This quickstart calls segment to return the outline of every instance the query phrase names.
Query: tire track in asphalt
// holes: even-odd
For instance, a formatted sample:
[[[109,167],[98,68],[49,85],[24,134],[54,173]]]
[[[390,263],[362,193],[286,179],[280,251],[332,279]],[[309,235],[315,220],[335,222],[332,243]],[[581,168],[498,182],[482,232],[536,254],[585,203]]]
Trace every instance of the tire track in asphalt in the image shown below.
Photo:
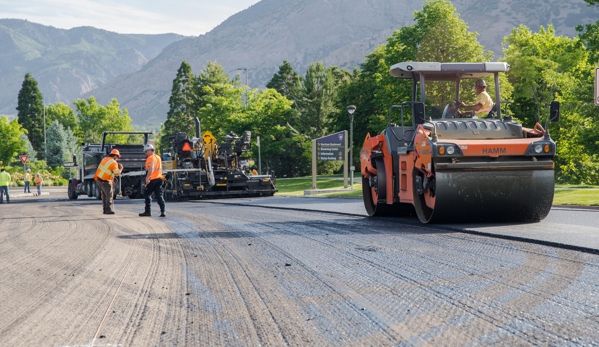
[[[19,257],[13,262],[3,269],[5,286],[6,291],[3,296],[11,297],[11,315],[6,315],[0,334],[15,329],[35,315],[40,314],[47,305],[47,301],[51,298],[52,292],[72,281],[72,276],[79,275],[78,264],[84,263],[94,253],[87,250],[70,254],[68,260],[56,254],[71,237],[77,233],[79,227],[75,222],[69,221],[66,226],[62,227],[63,221],[50,219],[48,215],[42,218],[36,219],[31,228],[25,231],[21,231],[24,237],[32,237],[36,238],[45,237],[49,239],[42,241],[36,240],[37,244],[42,244],[41,248],[35,249],[17,244],[17,248],[25,254]],[[53,216],[60,216],[62,210],[48,206],[44,206],[39,209],[43,212],[47,210]],[[43,290],[23,287],[19,284],[33,281]],[[48,231],[50,223],[56,223],[61,226],[57,229],[59,233],[53,234]],[[13,277],[7,274],[7,267],[12,267]],[[102,239],[103,235],[99,234],[97,238]]]
[[[194,278],[191,282],[196,288],[194,292],[209,302],[204,302],[204,307],[211,306],[213,318],[203,318],[206,330],[214,330],[203,341],[208,344],[236,345],[234,337],[245,342],[240,345],[278,345],[287,344],[274,317],[268,310],[264,298],[260,297],[260,290],[255,285],[239,260],[223,245],[217,242],[218,237],[213,237],[219,233],[220,225],[188,213],[181,213],[178,215],[186,220],[168,221],[176,231],[186,240],[196,244],[202,244],[208,247],[212,256],[204,255],[195,263],[201,263],[203,259],[212,268],[218,265],[220,271],[213,270],[200,267],[196,272],[193,267],[187,267]],[[233,333],[223,335],[216,327],[220,324],[229,325]],[[221,288],[217,292],[209,288]],[[212,277],[207,273],[214,273]]]
[[[347,307],[343,308],[334,307],[330,307],[331,312],[328,316],[331,321],[331,328],[345,324],[333,318],[343,316],[347,314],[347,308],[354,309],[356,316],[362,316],[361,308],[353,306],[350,300],[340,292],[331,287],[328,281],[321,279],[319,275],[297,257],[277,245],[260,237],[260,241],[268,246],[270,253],[275,252],[274,254],[266,254],[262,256],[267,259],[279,259],[283,258],[287,259],[294,264],[294,268],[290,268],[292,272],[298,272],[297,276],[306,278],[307,282],[314,283],[316,280],[320,285],[322,290],[327,290],[333,296],[337,296],[338,302],[348,302]],[[311,321],[311,317],[297,317],[291,322],[288,317],[281,317],[279,320],[283,319],[288,321],[284,326],[288,328],[297,325],[301,326],[306,325],[306,320]],[[235,229],[229,233],[234,233],[242,237],[245,235],[255,240],[256,234],[237,229]],[[287,303],[290,301],[288,296],[282,296],[275,300],[269,300],[276,303]],[[320,345],[329,344],[334,341],[325,340],[315,344]],[[248,267],[246,257],[239,257],[239,259],[244,259],[244,266]],[[246,220],[229,216],[225,219]],[[227,222],[220,218],[217,223],[223,224]],[[302,307],[298,307],[292,311],[302,311]],[[223,246],[228,252],[232,251],[230,247]],[[350,332],[353,327],[348,327],[346,332]],[[318,326],[314,326],[309,330],[318,329]],[[299,264],[301,271],[295,270]],[[296,343],[304,343],[307,341],[296,341]],[[232,227],[229,225],[223,227],[226,229]],[[318,336],[309,336],[313,339],[319,337]],[[287,281],[293,282],[293,277]],[[371,320],[370,324],[377,324]],[[270,309],[275,315],[274,309]],[[264,287],[264,282],[260,284]],[[340,335],[339,339],[344,339]],[[262,252],[265,251],[263,246]],[[339,340],[334,343],[339,343]]]
[[[536,293],[526,292],[519,296],[523,301],[532,302],[529,308],[536,306],[540,302],[547,300],[553,296],[553,295],[558,293],[569,285],[570,285],[570,281],[561,281],[562,287],[557,289],[551,284],[553,277],[544,281],[545,285],[541,284],[540,287]],[[541,271],[532,272],[530,278],[523,284],[526,285],[528,280],[531,280],[547,269],[541,269]],[[509,288],[514,289],[511,283],[511,279],[506,281],[502,284]],[[565,276],[563,275],[569,272],[560,271],[555,275],[561,279]],[[523,273],[528,273],[531,271],[527,269],[533,268],[529,266],[525,266],[521,269],[524,269]],[[577,274],[579,274],[582,267],[578,266],[578,271],[574,271],[574,278],[577,278]],[[516,273],[515,277],[522,280],[522,273]],[[474,307],[472,312],[477,312],[478,308]],[[547,292],[547,285],[552,291]],[[460,344],[464,342],[464,339],[457,343]],[[537,299],[534,301],[531,300],[531,297]],[[574,264],[581,264],[575,261]],[[498,312],[502,312],[502,307]],[[549,293],[548,295],[544,295],[544,293]],[[541,299],[538,298],[541,297]],[[493,319],[490,320],[493,321]]]

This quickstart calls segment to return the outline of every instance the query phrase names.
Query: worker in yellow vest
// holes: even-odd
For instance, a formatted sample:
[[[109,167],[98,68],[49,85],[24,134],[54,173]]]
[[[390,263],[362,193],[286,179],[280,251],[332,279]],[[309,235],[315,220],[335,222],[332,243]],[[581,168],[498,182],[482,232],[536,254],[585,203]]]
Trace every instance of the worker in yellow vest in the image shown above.
[[[0,170],[0,203],[3,203],[3,197],[6,193],[6,197],[7,203],[10,203],[9,186],[11,180],[11,176],[5,171],[5,167]]]
[[[120,158],[120,153],[117,149],[113,149],[109,155],[102,160],[94,176],[94,180],[97,181],[101,192],[101,196],[103,203],[103,214],[115,214],[113,197],[114,191],[114,178],[118,176],[122,171],[123,167],[121,163],[117,163],[117,159]]]
[[[31,173],[30,175],[31,170],[29,169],[27,169],[25,174],[24,177],[24,193],[31,193],[30,191],[30,187]]]
[[[146,162],[146,170],[147,170],[144,195],[145,199],[145,211],[139,214],[140,217],[151,216],[151,195],[154,193],[161,212],[160,217],[165,217],[165,203],[163,195],[164,193],[164,189],[163,185],[164,181],[162,173],[162,165],[160,157],[154,153],[154,146],[150,144],[146,144],[144,147],[144,151],[147,157]]]

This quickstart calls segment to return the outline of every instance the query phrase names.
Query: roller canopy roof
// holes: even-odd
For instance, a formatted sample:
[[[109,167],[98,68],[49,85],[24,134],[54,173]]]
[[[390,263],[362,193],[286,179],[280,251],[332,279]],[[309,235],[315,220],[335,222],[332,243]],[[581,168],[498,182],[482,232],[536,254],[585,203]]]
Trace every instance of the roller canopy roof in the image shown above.
[[[393,65],[390,69],[390,75],[397,78],[407,79],[411,79],[415,78],[419,79],[422,74],[426,80],[454,81],[455,80],[480,78],[498,72],[507,72],[510,66],[504,62],[465,63],[450,63],[428,62],[402,62]]]

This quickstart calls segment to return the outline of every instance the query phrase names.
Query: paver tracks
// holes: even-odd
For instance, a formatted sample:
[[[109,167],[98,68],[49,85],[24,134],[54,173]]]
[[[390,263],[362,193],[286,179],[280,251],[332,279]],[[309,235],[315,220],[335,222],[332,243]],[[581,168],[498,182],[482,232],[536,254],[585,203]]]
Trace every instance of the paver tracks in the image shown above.
[[[33,220],[24,210],[0,220],[0,314],[0,345],[21,346],[218,346],[293,346],[496,345],[591,345],[599,340],[598,256],[571,251],[413,226],[399,225],[395,222],[308,212],[270,211],[259,208],[188,203],[170,204],[168,219],[138,218],[132,212],[140,209],[139,203],[120,204],[117,219],[100,215],[98,202],[82,202],[42,205]]]

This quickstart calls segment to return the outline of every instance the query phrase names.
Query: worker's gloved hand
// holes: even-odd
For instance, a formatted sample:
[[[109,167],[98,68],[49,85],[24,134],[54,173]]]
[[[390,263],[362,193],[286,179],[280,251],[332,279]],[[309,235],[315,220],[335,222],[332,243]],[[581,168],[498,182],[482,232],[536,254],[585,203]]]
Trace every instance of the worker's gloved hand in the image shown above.
[[[118,163],[118,167],[120,171],[121,170],[122,172],[123,168],[123,165],[120,163]]]

